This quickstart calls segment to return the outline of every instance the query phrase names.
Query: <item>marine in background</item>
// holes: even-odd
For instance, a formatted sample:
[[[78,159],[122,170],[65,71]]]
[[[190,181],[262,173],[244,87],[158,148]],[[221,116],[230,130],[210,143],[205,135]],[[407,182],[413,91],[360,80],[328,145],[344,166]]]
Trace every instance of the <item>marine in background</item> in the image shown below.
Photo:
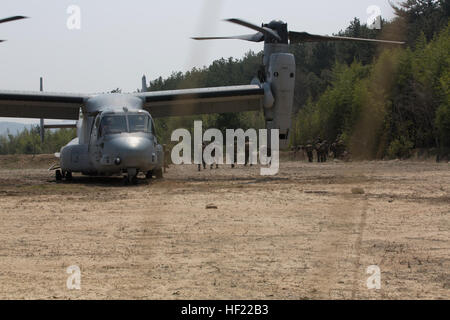
[[[320,145],[320,156],[321,154],[320,162],[325,162],[327,161],[327,157],[329,152],[329,146],[327,140],[324,140]]]
[[[309,140],[306,145],[305,148],[305,149],[308,159],[309,162],[313,162],[313,152],[314,148],[313,144],[311,140]]]
[[[250,159],[250,143],[251,142],[247,141],[245,143],[245,164],[243,165],[247,166],[249,164],[251,166],[253,165],[251,160]]]
[[[231,168],[235,168],[235,167],[237,164],[237,154],[238,150],[237,150],[238,148],[237,137],[235,137],[234,142],[234,148],[233,146],[234,152],[234,156],[233,154],[234,159],[232,165],[231,163]]]
[[[201,167],[203,164],[203,168],[205,171],[206,167],[206,163],[203,156],[205,148],[206,148],[206,144],[204,141],[202,144],[202,164],[198,164],[198,171],[201,171]]]
[[[346,154],[346,148],[343,140],[341,137],[337,137],[335,141],[333,143],[330,148],[331,153],[332,152],[334,159],[343,159],[345,154]]]
[[[213,159],[213,163],[211,163],[210,168],[210,170],[213,169],[213,168],[215,164],[215,168],[218,169],[219,167],[215,157],[216,155],[216,149],[214,148],[211,153],[211,155]]]
[[[314,148],[316,152],[317,158],[317,162],[321,162],[321,157],[322,159],[321,152],[321,147],[320,149],[322,141],[322,140],[319,135],[319,137],[316,140],[314,146]]]
[[[164,173],[166,173],[168,168],[171,163],[170,156],[170,151],[169,147],[165,144],[163,145],[164,157]]]

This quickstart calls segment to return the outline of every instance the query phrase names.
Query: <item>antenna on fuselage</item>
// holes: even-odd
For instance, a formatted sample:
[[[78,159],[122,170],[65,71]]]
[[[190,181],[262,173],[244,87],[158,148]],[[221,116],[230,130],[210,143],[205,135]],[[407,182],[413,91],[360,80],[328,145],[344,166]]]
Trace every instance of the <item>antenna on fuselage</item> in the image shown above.
[[[44,120],[42,117],[40,120],[40,130],[41,142],[44,143],[45,132],[44,125]],[[40,77],[40,92],[43,92],[43,77]]]
[[[143,75],[142,80],[142,85],[141,92],[147,92],[147,84],[146,77],[147,76]]]

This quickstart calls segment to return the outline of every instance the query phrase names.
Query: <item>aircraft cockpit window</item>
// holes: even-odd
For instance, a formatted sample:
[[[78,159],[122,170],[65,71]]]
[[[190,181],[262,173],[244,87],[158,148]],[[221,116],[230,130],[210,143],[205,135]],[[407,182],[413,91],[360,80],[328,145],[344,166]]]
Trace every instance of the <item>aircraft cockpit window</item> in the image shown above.
[[[99,136],[102,136],[110,134],[116,134],[129,131],[127,129],[127,123],[125,115],[121,116],[115,115],[113,116],[104,116],[101,121],[99,131]]]
[[[151,132],[151,124],[149,116],[145,114],[129,114],[128,116],[130,132],[132,133],[135,132]]]

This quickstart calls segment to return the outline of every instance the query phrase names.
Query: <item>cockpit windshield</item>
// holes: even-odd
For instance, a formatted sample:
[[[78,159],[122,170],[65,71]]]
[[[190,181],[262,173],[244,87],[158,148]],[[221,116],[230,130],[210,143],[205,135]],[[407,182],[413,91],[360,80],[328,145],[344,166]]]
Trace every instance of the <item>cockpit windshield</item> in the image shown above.
[[[103,117],[100,124],[99,133],[100,137],[105,135],[118,133],[127,132],[127,125],[126,116],[124,115],[108,115]]]
[[[147,133],[151,132],[151,123],[150,117],[146,114],[112,114],[110,115],[106,115],[102,117],[99,127],[99,136],[104,136],[110,134],[119,134],[125,132],[143,132]]]
[[[148,115],[142,114],[129,114],[128,116],[129,126],[130,132],[151,132],[150,117],[149,119]]]

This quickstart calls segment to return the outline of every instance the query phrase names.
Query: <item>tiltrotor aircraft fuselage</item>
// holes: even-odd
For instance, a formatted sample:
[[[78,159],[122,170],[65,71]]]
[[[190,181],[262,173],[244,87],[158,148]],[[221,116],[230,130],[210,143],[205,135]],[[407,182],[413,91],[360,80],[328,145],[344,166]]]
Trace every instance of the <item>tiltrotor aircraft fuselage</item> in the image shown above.
[[[60,156],[61,178],[71,178],[72,172],[80,172],[86,175],[101,175],[126,174],[130,180],[134,180],[139,172],[144,172],[148,178],[154,175],[158,178],[162,177],[163,159],[164,155],[162,147],[157,140],[154,122],[150,114],[142,108],[143,100],[134,96],[119,94],[105,94],[86,99],[85,111],[80,114],[80,118],[77,124],[77,138],[61,149]]]

